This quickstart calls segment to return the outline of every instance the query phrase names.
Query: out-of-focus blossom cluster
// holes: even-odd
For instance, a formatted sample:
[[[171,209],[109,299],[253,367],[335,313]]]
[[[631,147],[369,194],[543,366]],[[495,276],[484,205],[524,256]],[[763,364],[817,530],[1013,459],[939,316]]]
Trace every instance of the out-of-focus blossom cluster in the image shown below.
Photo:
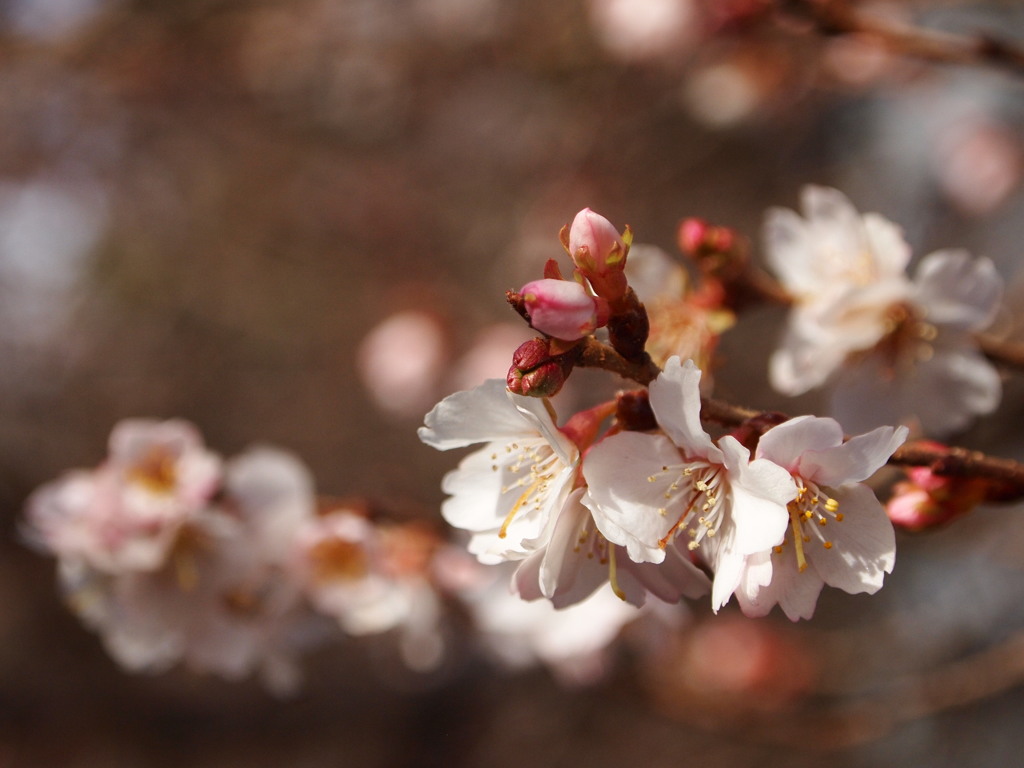
[[[28,500],[26,532],[32,542],[57,558],[59,579],[68,605],[101,636],[109,652],[126,669],[157,672],[181,662],[193,669],[236,679],[258,672],[275,692],[289,692],[299,682],[298,655],[335,637],[338,627],[353,635],[397,629],[400,636],[431,636],[437,625],[437,606],[429,580],[429,553],[436,540],[403,527],[374,525],[360,511],[340,506],[319,507],[309,472],[297,458],[276,448],[254,448],[226,462],[206,448],[194,427],[182,421],[128,420],[113,429],[108,460],[93,470],[76,470],[38,489]]]
[[[118,664],[131,671],[158,672],[178,664],[234,680],[258,674],[272,691],[283,695],[294,691],[301,681],[300,658],[304,653],[346,637],[377,636],[395,647],[399,658],[414,671],[429,672],[448,660],[452,652],[444,639],[452,605],[459,604],[479,630],[481,650],[514,667],[543,661],[569,680],[593,681],[606,666],[606,650],[623,624],[636,617],[634,609],[603,611],[581,635],[577,611],[555,617],[542,605],[522,606],[495,577],[420,522],[392,523],[373,520],[361,504],[317,499],[309,471],[294,455],[278,449],[258,446],[226,461],[206,448],[196,428],[184,421],[127,420],[118,424],[111,435],[108,459],[92,470],[74,470],[38,489],[27,501],[25,533],[31,544],[57,558],[60,587],[70,608],[95,631]]]

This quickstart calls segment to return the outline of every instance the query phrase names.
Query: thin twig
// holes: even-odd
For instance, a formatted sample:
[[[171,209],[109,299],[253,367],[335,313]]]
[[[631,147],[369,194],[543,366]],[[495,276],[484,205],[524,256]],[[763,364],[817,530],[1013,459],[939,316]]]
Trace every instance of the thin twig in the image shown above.
[[[987,33],[963,35],[922,28],[900,23],[861,11],[845,0],[781,0],[781,7],[794,10],[814,22],[820,32],[831,35],[842,34],[856,34],[871,38],[892,52],[935,62],[965,65],[982,65],[998,67],[1019,75],[1024,73],[1024,47],[1017,43],[1001,39]]]
[[[1024,343],[1003,340],[984,334],[978,334],[975,338],[981,350],[991,361],[1008,367],[1024,369]]]
[[[579,348],[578,357],[575,364],[581,367],[592,367],[604,369],[643,385],[649,384],[661,373],[661,369],[646,355],[642,361],[632,362],[624,358],[608,345],[604,344],[591,336],[584,339]]]

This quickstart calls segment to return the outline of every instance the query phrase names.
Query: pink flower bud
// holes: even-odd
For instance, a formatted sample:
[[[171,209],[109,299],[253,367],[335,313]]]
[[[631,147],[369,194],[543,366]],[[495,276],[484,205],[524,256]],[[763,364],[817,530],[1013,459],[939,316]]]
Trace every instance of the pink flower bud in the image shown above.
[[[590,294],[582,285],[573,281],[549,279],[541,279],[527,284],[520,291],[531,325],[540,332],[561,340],[574,341],[593,332],[596,328],[606,323],[608,318],[607,302]]]
[[[911,467],[906,470],[908,479],[894,485],[893,494],[886,506],[887,513],[894,524],[906,529],[916,531],[944,524],[971,511],[975,506],[985,500],[987,487],[985,480],[981,478],[939,475],[927,467]]]
[[[699,218],[689,218],[682,221],[679,226],[677,236],[680,249],[683,253],[692,256],[700,256],[716,253],[727,253],[735,246],[736,237],[733,231],[726,227],[714,226]]]
[[[629,227],[622,237],[607,219],[586,207],[577,214],[567,234],[563,234],[563,242],[579,271],[591,284],[597,294],[612,302],[620,298],[626,291],[626,281],[623,272],[628,252]]]
[[[569,231],[569,252],[574,257],[583,248],[587,249],[589,258],[593,260],[596,269],[604,271],[625,257],[625,243],[609,220],[586,207],[576,215]]]

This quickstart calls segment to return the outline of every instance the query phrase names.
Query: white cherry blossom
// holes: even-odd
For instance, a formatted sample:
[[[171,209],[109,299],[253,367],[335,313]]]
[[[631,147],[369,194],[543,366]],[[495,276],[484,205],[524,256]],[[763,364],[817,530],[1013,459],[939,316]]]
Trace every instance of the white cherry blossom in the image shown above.
[[[75,470],[37,489],[27,501],[28,537],[59,557],[77,557],[104,571],[111,572],[157,569],[163,564],[180,528],[203,510],[221,480],[221,459],[206,449],[196,428],[187,422],[133,419],[119,422],[111,433],[109,457],[97,470]]]
[[[736,594],[745,614],[762,617],[777,603],[791,620],[811,618],[824,583],[851,593],[873,593],[882,587],[884,574],[892,572],[895,556],[895,538],[892,524],[872,490],[861,483],[882,466],[907,437],[907,428],[882,427],[844,441],[843,429],[834,419],[802,416],[772,428],[761,437],[755,455],[786,468],[797,483],[797,495],[788,505],[790,527],[785,540],[770,551],[771,582],[757,589]]]
[[[677,537],[704,560],[713,572],[712,604],[716,612],[737,589],[751,590],[770,579],[770,565],[759,569],[757,582],[743,583],[748,558],[757,557],[782,540],[788,519],[786,504],[797,494],[794,482],[784,469],[765,459],[750,460],[749,451],[730,435],[715,441],[704,431],[700,421],[699,370],[689,359],[684,365],[675,357],[668,361],[664,371],[650,386],[650,403],[663,434],[624,432],[606,438],[589,451],[583,468],[589,491],[583,502],[591,509],[598,528],[607,540],[625,547],[630,558],[637,562],[662,563]]]
[[[964,251],[937,251],[922,259],[912,280],[905,274],[911,251],[899,228],[876,214],[859,215],[845,196],[835,190],[808,186],[802,194],[804,217],[783,208],[768,211],[765,230],[767,259],[794,300],[782,345],[770,358],[771,385],[785,394],[796,395],[833,381],[832,412],[849,429],[859,431],[894,422],[917,423],[925,433],[940,436],[962,428],[975,416],[993,411],[1001,398],[1000,376],[981,354],[972,335],[990,324],[1000,300],[1001,280],[989,259],[973,259]]]
[[[667,603],[678,603],[683,597],[700,598],[710,590],[710,582],[704,573],[694,565],[687,552],[670,547],[664,561],[660,565],[633,562],[622,547],[611,543],[597,529],[590,511],[581,502],[585,489],[581,487],[573,491],[559,515],[549,544],[525,560],[516,572],[513,583],[518,594],[527,601],[544,597],[550,599],[555,608],[562,608],[582,601],[607,583],[621,600],[639,607],[644,606],[648,593]]]
[[[999,373],[981,352],[973,335],[991,324],[1001,299],[1002,281],[990,259],[972,258],[963,250],[936,251],[922,259],[915,272],[910,301],[891,312],[892,332],[868,353],[860,356],[838,377],[832,396],[832,412],[849,430],[860,431],[888,423],[915,421],[926,434],[941,436],[966,428],[973,417],[995,411],[1003,393]]]
[[[466,456],[456,469],[445,475],[441,488],[451,496],[442,504],[442,515],[452,526],[472,532],[469,548],[484,564],[523,559],[548,543],[557,517],[571,491],[577,472],[580,452],[569,438],[558,429],[543,399],[508,394],[503,381],[491,380],[473,390],[456,393],[442,400],[428,415],[418,433],[423,442],[442,451],[484,442],[484,447]]]
[[[807,185],[801,193],[803,217],[790,209],[774,208],[767,212],[764,236],[767,261],[795,301],[781,348],[773,354],[769,368],[773,387],[786,394],[796,395],[823,384],[851,352],[870,348],[888,332],[888,308],[909,298],[912,289],[905,272],[911,253],[899,227],[876,214],[859,215],[848,199],[837,190]]]

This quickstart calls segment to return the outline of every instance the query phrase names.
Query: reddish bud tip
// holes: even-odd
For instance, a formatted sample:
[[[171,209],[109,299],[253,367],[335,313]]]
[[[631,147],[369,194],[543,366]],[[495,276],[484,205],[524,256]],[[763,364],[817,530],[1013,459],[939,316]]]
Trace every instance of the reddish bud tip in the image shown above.
[[[551,355],[548,339],[536,338],[523,343],[513,354],[513,361],[506,378],[506,383],[509,390],[516,394],[537,397],[553,396],[561,389],[573,366],[572,353]]]

